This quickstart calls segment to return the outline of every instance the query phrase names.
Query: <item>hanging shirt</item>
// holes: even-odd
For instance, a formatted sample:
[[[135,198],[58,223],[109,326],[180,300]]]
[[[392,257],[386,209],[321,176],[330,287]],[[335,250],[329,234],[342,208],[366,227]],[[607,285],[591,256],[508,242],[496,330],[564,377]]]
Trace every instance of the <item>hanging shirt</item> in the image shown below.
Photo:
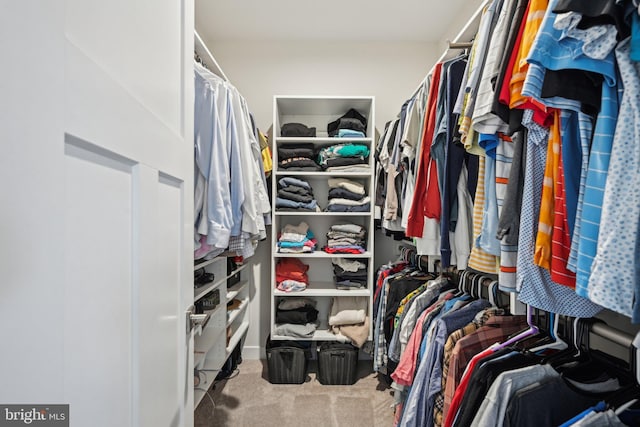
[[[442,366],[442,377],[441,388],[435,397],[434,412],[433,417],[435,426],[441,426],[443,422],[444,392],[445,391],[452,353],[457,342],[464,337],[474,333],[486,323],[491,320],[494,316],[503,314],[503,310],[491,307],[480,312],[472,322],[450,334],[445,343]]]
[[[529,129],[526,147],[525,177],[521,215],[517,265],[517,282],[520,292],[518,299],[526,304],[555,313],[577,317],[591,317],[598,313],[602,308],[588,300],[579,296],[571,289],[554,283],[550,278],[548,271],[539,267],[533,263],[534,241],[539,215],[541,192],[544,176],[544,166],[546,162],[548,131],[533,121],[533,112],[526,109],[523,118],[523,124]]]
[[[425,217],[436,214],[429,209],[436,209],[436,207],[429,204],[433,203],[437,204],[437,212],[439,218],[439,197],[438,193],[435,201],[429,198],[429,194],[428,190],[431,185],[431,191],[437,193],[437,174],[434,162],[430,154],[431,141],[432,141],[435,128],[435,120],[437,96],[442,68],[442,64],[438,63],[434,70],[427,103],[427,111],[424,125],[421,150],[420,149],[419,164],[416,179],[416,184],[410,213],[409,214],[406,232],[407,236],[416,237],[422,237],[425,219]]]
[[[479,159],[478,180],[475,196],[473,212],[473,223],[474,241],[480,236],[482,228],[483,212],[485,196],[484,182],[485,176],[485,159],[482,155]],[[474,243],[471,252],[468,265],[475,270],[491,274],[497,274],[498,270],[498,262],[496,257],[486,252]]]
[[[534,260],[535,264],[550,271],[551,256],[551,245],[553,229],[555,206],[555,184],[558,178],[558,174],[561,146],[561,135],[560,131],[561,125],[560,111],[555,111],[554,116],[553,123],[549,131],[549,141],[547,145],[547,151],[540,205],[538,228],[535,245]]]
[[[461,85],[466,63],[464,59],[459,58],[450,64],[446,82],[445,102],[446,124],[444,136],[445,159],[443,173],[439,181],[441,185],[441,196],[442,214],[440,224],[441,245],[440,250],[442,267],[447,269],[451,264],[451,253],[450,232],[455,232],[458,218],[458,204],[457,189],[461,171],[464,164],[465,150],[454,141],[454,129],[457,116],[453,112],[454,97]]]
[[[630,60],[629,54],[630,48],[629,39],[624,39],[615,50],[624,89],[614,139],[604,196],[601,223],[596,256],[593,262],[592,272],[588,287],[588,292],[590,299],[614,311],[632,317],[633,322],[640,322],[640,305],[639,296],[640,286],[639,233],[640,227],[640,130],[640,107],[637,101],[640,96],[640,65]]]
[[[473,113],[474,111],[483,68],[486,61],[490,41],[503,4],[503,0],[493,0],[487,7],[481,18],[473,49],[473,61],[470,62],[471,66],[468,78],[465,87],[465,98],[464,107],[461,112],[460,131],[464,143],[469,137],[469,132],[471,128]]]
[[[495,82],[500,70],[500,60],[503,55],[514,13],[517,2],[516,0],[504,0],[502,7],[500,8],[498,18],[492,34],[485,63],[483,69],[478,90],[476,103],[472,117],[472,124],[475,131],[479,133],[494,134],[497,132],[506,132],[508,128],[507,124],[491,111],[495,92]]]
[[[588,285],[593,259],[596,253],[597,243],[600,226],[602,208],[605,186],[618,114],[619,106],[619,97],[621,93],[621,87],[612,87],[603,84],[602,106],[596,122],[593,141],[591,147],[584,196],[578,206],[583,206],[580,215],[576,218],[577,224],[578,245],[576,287],[576,292],[581,296],[588,297]]]
[[[528,109],[533,111],[533,120],[540,125],[548,127],[551,119],[549,112],[545,105],[541,103],[531,99],[523,94],[523,90],[524,82],[528,72],[529,64],[526,59],[528,57],[539,30],[548,5],[548,0],[531,0],[528,6],[526,19],[521,42],[513,66],[511,79],[509,83],[510,93],[510,100],[509,104],[510,108]]]
[[[497,172],[496,183],[499,196],[503,198],[503,202],[499,206],[500,211],[496,237],[501,240],[501,247],[499,281],[500,290],[511,292],[515,291],[516,285],[517,257],[520,215],[520,211],[522,203],[522,193],[524,182],[524,140],[526,136],[525,131],[518,131],[513,136],[510,142],[504,139],[498,149],[499,171]],[[508,173],[508,178],[503,177]]]
[[[445,342],[448,334],[462,327],[468,323],[482,310],[489,306],[489,302],[485,300],[475,300],[464,307],[449,313],[436,321],[427,356],[420,362],[420,366],[416,375],[416,379],[405,404],[402,419],[401,425],[406,427],[413,426],[419,427],[426,426],[433,426],[433,413],[436,395],[441,388],[442,374],[442,358]]]
[[[577,115],[578,123],[577,127],[580,133],[579,141],[567,139],[563,147],[563,158],[565,174],[565,180],[567,187],[567,222],[568,228],[567,232],[570,237],[570,251],[567,263],[567,269],[575,273],[577,272],[577,263],[579,240],[582,233],[581,226],[585,193],[587,189],[587,178],[589,166],[590,147],[594,138],[592,118],[581,112],[572,114],[573,121]],[[609,89],[609,85],[603,85]],[[578,195],[577,200],[573,196]]]
[[[536,365],[505,372],[496,379],[490,389],[473,421],[472,425],[491,426],[502,426],[506,415],[508,405],[511,397],[515,395],[517,391],[536,382],[555,377],[559,375],[550,365]]]
[[[551,278],[554,282],[571,288],[575,288],[575,274],[567,269],[566,266],[569,254],[570,238],[568,234],[567,209],[565,191],[565,178],[563,166],[563,158],[560,154],[557,177],[557,181],[555,182],[554,221],[551,250],[553,256],[551,260],[550,267]]]

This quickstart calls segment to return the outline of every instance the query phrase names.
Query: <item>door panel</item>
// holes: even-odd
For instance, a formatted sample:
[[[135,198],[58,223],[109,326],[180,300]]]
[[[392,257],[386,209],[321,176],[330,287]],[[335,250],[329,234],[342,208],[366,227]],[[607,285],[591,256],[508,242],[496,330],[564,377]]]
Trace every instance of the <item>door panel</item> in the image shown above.
[[[192,335],[186,332],[185,311],[193,302],[193,213],[193,1],[143,0],[107,2],[94,0],[34,1],[4,2],[0,20],[0,51],[3,57],[2,101],[0,108],[4,151],[0,161],[1,201],[0,232],[0,339],[7,343],[0,354],[0,403],[70,403],[71,426],[192,426],[193,419]]]
[[[79,0],[67,0],[67,7],[65,31],[68,40],[102,69],[116,82],[176,133],[180,133],[181,82],[182,74],[181,63],[175,60],[181,57],[183,24],[180,19],[181,15],[181,2],[168,0],[140,0],[133,2],[125,0],[114,0],[106,2]]]
[[[155,221],[140,225],[141,234],[151,237],[153,241],[149,248],[155,248],[150,252],[140,252],[140,256],[163,260],[162,264],[157,265],[141,274],[146,280],[141,280],[139,296],[140,306],[139,346],[140,352],[140,387],[139,391],[140,413],[149,415],[142,420],[141,426],[169,425],[169,421],[176,417],[177,404],[160,406],[157,402],[180,402],[179,387],[183,381],[176,370],[180,358],[178,337],[182,336],[178,328],[183,327],[179,298],[179,293],[174,284],[179,281],[184,257],[179,250],[181,242],[183,214],[182,201],[184,200],[182,182],[174,178],[142,166],[143,172],[146,197],[154,197],[156,201],[148,204],[158,206],[155,212],[149,212],[143,217],[147,219],[155,217]],[[158,341],[157,336],[175,338]],[[153,305],[145,304],[145,301],[153,301]]]
[[[132,306],[133,272],[133,257],[132,236],[134,216],[132,203],[135,186],[132,161],[68,136],[65,146],[65,246],[65,314],[64,345],[65,399],[72,404],[73,424],[78,425],[111,426],[129,424],[132,415],[131,380],[134,375],[130,350],[133,336]],[[96,417],[93,400],[103,402],[103,410],[107,417]]]

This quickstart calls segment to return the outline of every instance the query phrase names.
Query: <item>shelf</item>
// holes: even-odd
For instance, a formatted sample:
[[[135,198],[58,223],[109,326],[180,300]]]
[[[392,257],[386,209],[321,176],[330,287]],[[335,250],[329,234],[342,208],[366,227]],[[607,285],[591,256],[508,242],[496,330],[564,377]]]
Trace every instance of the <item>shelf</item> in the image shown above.
[[[372,143],[372,138],[366,137],[351,137],[347,138],[327,137],[275,137],[276,143],[316,143],[320,144],[331,143],[359,143],[357,142],[366,143]]]
[[[275,173],[276,176],[294,176],[317,177],[371,177],[371,171],[346,172],[348,171],[322,171],[318,172],[308,171],[290,171],[282,170],[278,169]]]
[[[231,277],[244,269],[249,264],[243,264],[235,270],[230,274],[223,278],[215,281],[210,284],[204,286],[200,288],[194,290],[194,303],[200,299],[209,292],[222,284],[226,283],[227,280]]]
[[[360,254],[330,254],[320,250],[310,253],[279,253],[276,248],[273,253],[273,257],[280,258],[345,258],[372,258],[372,253],[368,251],[364,253]]]
[[[206,260],[202,262],[195,264],[194,265],[194,271],[207,266],[219,259],[219,257],[214,258],[209,260]]]
[[[239,307],[233,310],[227,312],[227,319],[226,326],[229,327],[237,318],[247,307],[249,303],[249,299],[248,297],[244,299],[243,299]]]
[[[370,212],[316,212],[302,211],[298,212],[290,211],[276,211],[273,213],[277,216],[331,216],[353,216],[360,217],[358,216],[368,217],[373,214]]]
[[[319,329],[315,331],[314,335],[310,338],[302,338],[285,336],[277,335],[272,335],[271,338],[272,340],[307,341],[338,341],[338,337],[334,334],[328,330]],[[372,339],[368,336],[368,340]]]
[[[235,298],[238,294],[238,293],[242,291],[244,287],[248,284],[248,280],[241,280],[241,281],[231,287],[227,288],[226,300],[228,302]]]
[[[242,323],[232,336],[226,348],[226,357],[228,358],[235,347],[246,333],[249,327],[249,321],[243,321]]]
[[[220,340],[224,340],[224,328],[217,333],[209,333],[201,334],[198,339],[194,339],[194,367],[198,367],[205,358],[207,354],[211,349],[215,342]],[[219,307],[212,311],[212,316],[215,311],[223,307]]]
[[[223,280],[218,280],[204,286],[200,288],[195,288],[194,291],[194,302],[198,301],[200,299],[206,295],[208,293],[218,287],[226,281]]]
[[[311,282],[308,288],[302,291],[292,292],[284,292],[274,288],[274,296],[292,297],[317,296],[370,296],[370,292],[368,288],[348,290],[339,290],[335,288],[335,282]]]
[[[331,308],[332,297],[344,298],[356,296],[367,301],[367,308],[371,311],[374,290],[372,273],[374,254],[374,221],[375,169],[374,152],[377,141],[375,137],[375,98],[370,96],[274,96],[273,113],[274,135],[274,179],[276,183],[283,177],[294,177],[307,181],[313,189],[313,196],[323,210],[329,205],[330,178],[343,178],[353,180],[365,188],[365,192],[371,199],[371,209],[365,212],[300,211],[274,207],[272,214],[273,231],[271,235],[272,255],[271,259],[270,322],[271,332],[274,331],[278,301],[298,297],[311,297],[316,301],[320,325],[310,341],[339,341],[326,324]],[[369,157],[362,163],[341,168],[326,170],[297,171],[279,167],[277,149],[293,148],[297,144],[305,144],[317,150],[336,144],[362,144],[370,149]],[[333,254],[322,251],[330,239],[324,233],[339,223],[354,223],[364,228],[367,233],[366,242],[361,244],[368,249],[362,254]],[[286,224],[295,224],[305,221],[318,239],[317,251],[307,253],[279,253],[278,234]],[[367,289],[336,290],[331,261],[335,258],[355,260],[361,260],[368,266]],[[309,266],[309,284],[306,290],[295,292],[284,292],[276,288],[276,266],[281,258],[296,258]],[[367,119],[365,137],[337,138],[328,136],[328,125],[336,122],[353,108]],[[281,135],[282,126],[287,123],[300,123],[316,129],[315,137],[294,137]],[[303,338],[271,335],[273,340],[306,340]],[[272,201],[278,197],[278,189],[275,183],[272,188]]]

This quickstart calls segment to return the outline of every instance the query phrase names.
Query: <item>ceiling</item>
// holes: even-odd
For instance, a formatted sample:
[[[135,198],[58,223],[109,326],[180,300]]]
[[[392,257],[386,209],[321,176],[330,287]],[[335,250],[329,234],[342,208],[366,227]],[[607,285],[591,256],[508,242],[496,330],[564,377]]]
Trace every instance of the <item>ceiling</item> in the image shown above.
[[[382,41],[394,42],[405,41],[435,42],[440,40],[455,19],[457,14],[469,0],[328,0],[321,1],[306,0],[196,0],[196,28],[207,42],[236,41],[342,41],[349,42]]]

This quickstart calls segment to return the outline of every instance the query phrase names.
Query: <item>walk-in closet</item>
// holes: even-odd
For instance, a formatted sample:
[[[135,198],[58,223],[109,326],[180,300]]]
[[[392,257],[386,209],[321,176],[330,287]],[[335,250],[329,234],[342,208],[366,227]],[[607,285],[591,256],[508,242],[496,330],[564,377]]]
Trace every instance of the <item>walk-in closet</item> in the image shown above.
[[[319,426],[348,427],[640,426],[640,7],[636,0],[427,0],[326,2],[202,0],[142,1],[33,1],[4,3],[0,19],[2,47],[2,193],[0,329],[0,426],[191,427]]]

